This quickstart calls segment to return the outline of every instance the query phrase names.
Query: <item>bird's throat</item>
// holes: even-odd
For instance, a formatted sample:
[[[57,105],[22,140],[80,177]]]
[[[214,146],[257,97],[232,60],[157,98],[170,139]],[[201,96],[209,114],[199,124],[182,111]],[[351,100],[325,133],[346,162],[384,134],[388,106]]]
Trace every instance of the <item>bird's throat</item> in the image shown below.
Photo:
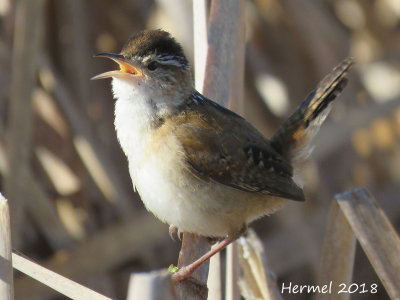
[[[152,131],[162,125],[164,120],[175,113],[179,106],[174,104],[179,102],[166,97],[162,98],[156,97],[152,94],[150,89],[139,85],[135,86],[128,81],[114,78],[112,84],[113,95],[116,100],[115,107],[115,121],[114,123],[118,139],[123,150],[130,161],[133,159],[132,156],[138,156],[140,151],[140,145],[146,141],[151,135]]]

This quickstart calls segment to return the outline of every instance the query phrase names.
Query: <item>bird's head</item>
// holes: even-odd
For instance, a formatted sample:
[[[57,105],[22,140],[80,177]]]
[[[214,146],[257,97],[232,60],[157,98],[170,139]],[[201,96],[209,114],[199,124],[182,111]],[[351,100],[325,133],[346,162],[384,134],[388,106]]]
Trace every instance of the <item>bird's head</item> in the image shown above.
[[[127,88],[135,89],[148,94],[152,98],[156,99],[161,97],[180,98],[188,97],[192,93],[193,87],[193,81],[189,64],[179,43],[167,32],[160,30],[145,30],[134,35],[127,41],[120,54],[104,53],[97,54],[96,57],[104,57],[112,59],[119,64],[120,69],[103,73],[91,78],[93,79],[114,78],[113,85],[123,84]]]

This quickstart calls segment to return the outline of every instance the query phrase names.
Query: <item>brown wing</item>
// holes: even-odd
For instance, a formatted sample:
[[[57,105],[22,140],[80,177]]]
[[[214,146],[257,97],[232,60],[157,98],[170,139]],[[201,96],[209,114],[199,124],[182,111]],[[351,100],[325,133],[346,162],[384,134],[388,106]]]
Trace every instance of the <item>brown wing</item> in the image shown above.
[[[292,180],[293,171],[291,165],[287,162],[272,148],[267,140],[250,124],[241,117],[209,100],[204,98],[189,105],[188,109],[184,109],[177,115],[172,120],[176,135],[182,144],[193,173],[205,180],[212,180],[234,188],[250,192],[256,192],[300,201],[304,201],[303,191]]]

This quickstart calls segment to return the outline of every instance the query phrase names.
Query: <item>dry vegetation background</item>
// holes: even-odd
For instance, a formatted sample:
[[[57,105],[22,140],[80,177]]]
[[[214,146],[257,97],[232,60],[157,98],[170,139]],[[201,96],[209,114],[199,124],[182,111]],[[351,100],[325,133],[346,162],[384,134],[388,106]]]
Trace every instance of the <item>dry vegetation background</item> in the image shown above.
[[[55,271],[111,297],[124,298],[130,273],[163,268],[176,262],[180,244],[170,240],[167,226],[160,223],[145,210],[138,196],[133,191],[125,158],[117,142],[113,126],[113,102],[108,81],[89,81],[91,76],[114,67],[112,63],[91,57],[98,52],[119,52],[124,42],[132,33],[145,28],[162,28],[171,32],[182,43],[189,58],[193,61],[193,33],[191,0],[68,0],[0,0],[0,189],[10,201],[13,246],[16,250]],[[272,270],[277,274],[279,282],[303,284],[315,283],[326,219],[333,195],[356,186],[366,186],[377,199],[396,229],[400,227],[400,2],[396,0],[248,0],[247,7],[245,93],[242,114],[269,137],[283,120],[331,68],[346,56],[354,56],[357,63],[350,77],[350,81],[317,138],[313,159],[305,169],[307,203],[291,203],[274,216],[257,221],[253,226],[263,241]],[[15,274],[15,299],[59,299],[52,290],[20,274]],[[370,284],[379,282],[363,252],[357,249],[353,282]],[[354,295],[353,299],[386,299],[384,288],[379,284],[378,295]],[[285,299],[309,299],[307,295],[285,295]]]

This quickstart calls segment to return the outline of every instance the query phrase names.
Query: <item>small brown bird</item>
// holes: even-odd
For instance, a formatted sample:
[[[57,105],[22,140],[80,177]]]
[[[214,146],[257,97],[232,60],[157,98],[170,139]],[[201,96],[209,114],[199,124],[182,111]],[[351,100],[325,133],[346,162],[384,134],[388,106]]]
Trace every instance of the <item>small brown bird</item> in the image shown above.
[[[173,277],[178,280],[186,278],[203,262],[243,234],[251,221],[272,213],[281,208],[287,200],[305,201],[299,167],[309,156],[312,150],[310,143],[329,112],[331,103],[347,84],[346,74],[352,64],[352,59],[348,58],[338,65],[308,96],[269,141],[242,117],[206,98],[195,90],[190,67],[181,47],[167,32],[160,30],[148,30],[133,35],[123,48],[121,54],[101,53],[96,56],[110,58],[119,64],[120,70],[103,73],[92,78],[97,79],[112,77],[112,88],[115,99],[115,127],[120,144],[128,159],[131,178],[147,209],[174,229],[209,237],[225,237],[218,246],[188,266],[181,268]]]

